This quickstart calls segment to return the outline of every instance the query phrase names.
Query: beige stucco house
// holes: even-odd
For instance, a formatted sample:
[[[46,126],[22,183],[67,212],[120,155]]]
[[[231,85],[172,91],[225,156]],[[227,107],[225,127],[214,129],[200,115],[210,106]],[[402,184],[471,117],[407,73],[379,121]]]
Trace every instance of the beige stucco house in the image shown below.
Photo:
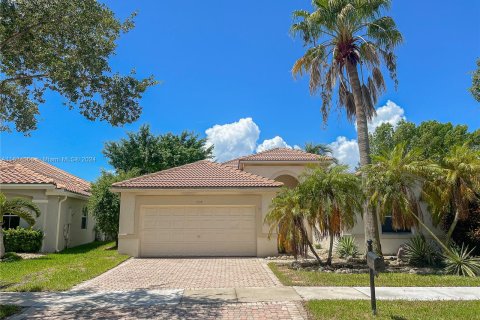
[[[41,214],[32,228],[44,231],[44,237],[41,252],[53,252],[62,250],[67,247],[71,247],[90,242],[95,240],[94,221],[88,214],[86,207],[88,198],[90,194],[90,183],[72,175],[54,166],[35,158],[21,158],[13,160],[0,161],[0,192],[4,193],[8,198],[19,197],[28,199],[35,203],[41,209]],[[17,216],[4,215],[3,228],[27,227],[26,223]]]
[[[119,231],[119,252],[137,257],[184,256],[271,256],[278,254],[276,234],[268,238],[269,226],[263,223],[273,198],[282,186],[293,187],[297,185],[301,175],[309,165],[325,165],[329,161],[324,157],[293,149],[279,148],[229,161],[222,164],[205,160],[115,183],[111,189],[121,194],[120,226]],[[385,253],[395,253],[399,246],[411,236],[412,231],[394,232],[383,225],[382,241]],[[346,232],[355,236],[361,246],[363,239],[363,224],[360,217],[355,228]]]

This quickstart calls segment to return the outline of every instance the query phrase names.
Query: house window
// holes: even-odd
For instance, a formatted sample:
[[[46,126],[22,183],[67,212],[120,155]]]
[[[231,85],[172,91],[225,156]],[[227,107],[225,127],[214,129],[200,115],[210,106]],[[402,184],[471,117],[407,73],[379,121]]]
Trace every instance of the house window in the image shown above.
[[[2,228],[5,229],[12,229],[17,228],[20,224],[20,218],[19,216],[6,214],[6,215],[3,216],[3,223]]]
[[[411,229],[410,228],[400,229],[395,229],[393,228],[392,217],[390,216],[386,216],[383,224],[382,225],[382,233],[411,233]]]
[[[87,229],[88,219],[88,211],[86,207],[85,206],[82,210],[81,225],[81,229]]]

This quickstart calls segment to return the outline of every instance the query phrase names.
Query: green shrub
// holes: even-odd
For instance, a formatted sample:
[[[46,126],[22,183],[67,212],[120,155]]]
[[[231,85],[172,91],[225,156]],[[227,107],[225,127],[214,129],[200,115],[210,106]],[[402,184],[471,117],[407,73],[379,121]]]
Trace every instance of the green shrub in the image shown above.
[[[3,262],[10,262],[22,260],[22,257],[17,254],[13,252],[7,252],[2,259]]]
[[[436,245],[432,242],[425,239],[424,235],[417,235],[412,237],[409,241],[405,246],[405,257],[410,265],[418,267],[437,266],[441,259],[441,255],[440,251]]]
[[[356,245],[355,238],[352,236],[343,236],[338,239],[336,246],[336,251],[338,255],[342,258],[349,258],[347,257],[355,258],[357,257],[359,253],[358,246]]]
[[[476,257],[471,254],[475,249],[470,249],[462,244],[461,248],[452,246],[450,252],[444,253],[445,272],[449,274],[457,275],[474,277],[480,274],[480,257]]]
[[[4,239],[5,251],[10,252],[22,252],[35,253],[40,251],[42,244],[43,237],[44,235],[42,231],[28,228],[22,228],[18,227],[15,229],[10,229],[4,230]]]
[[[320,243],[315,243],[317,244],[314,244],[315,249],[319,250],[319,249],[323,248],[322,247]]]

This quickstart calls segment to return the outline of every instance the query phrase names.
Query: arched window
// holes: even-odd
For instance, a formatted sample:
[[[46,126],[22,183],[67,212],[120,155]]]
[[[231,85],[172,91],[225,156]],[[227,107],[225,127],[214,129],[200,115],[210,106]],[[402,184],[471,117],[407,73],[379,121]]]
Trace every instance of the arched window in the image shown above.
[[[284,186],[290,188],[295,188],[299,183],[299,182],[296,178],[292,176],[287,174],[282,174],[284,175],[280,175],[273,180],[278,181],[284,183]]]

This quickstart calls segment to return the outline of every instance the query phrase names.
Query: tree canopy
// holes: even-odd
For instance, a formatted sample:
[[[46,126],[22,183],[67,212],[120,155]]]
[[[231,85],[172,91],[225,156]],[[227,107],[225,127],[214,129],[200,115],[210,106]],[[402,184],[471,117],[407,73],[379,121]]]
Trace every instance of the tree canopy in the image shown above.
[[[384,123],[378,127],[375,132],[371,134],[371,149],[372,155],[379,155],[394,149],[396,145],[405,144],[406,151],[418,149],[422,158],[438,162],[455,147],[467,143],[471,148],[480,149],[480,128],[473,132],[469,132],[467,125],[454,125],[450,123],[441,123],[433,120],[423,122],[417,126],[413,122],[402,121],[395,127],[388,123]]]
[[[91,191],[92,195],[89,199],[88,206],[89,212],[94,216],[97,228],[106,236],[111,240],[116,240],[117,238],[119,227],[120,201],[120,197],[118,193],[114,193],[110,191],[111,185],[116,182],[125,180],[136,176],[139,172],[133,171],[126,173],[113,174],[109,172],[103,171],[98,179],[92,184]]]
[[[149,125],[142,125],[137,133],[132,132],[128,133],[128,138],[124,138],[117,142],[107,142],[103,151],[104,155],[109,159],[109,163],[118,171],[128,172],[132,170],[137,170],[139,174],[146,174],[182,165],[209,158],[212,156],[213,147],[206,147],[206,138],[200,138],[194,133],[185,131],[178,135],[170,133],[162,135],[154,135],[150,130]]]
[[[47,89],[56,92],[64,98],[64,104],[71,109],[77,108],[83,116],[90,120],[104,120],[115,126],[132,122],[139,118],[142,109],[138,102],[147,88],[156,83],[152,77],[136,80],[134,71],[125,76],[113,72],[107,60],[115,53],[116,41],[121,34],[128,31],[134,27],[133,19],[134,14],[124,21],[119,21],[107,6],[94,0],[0,0],[0,131],[11,131],[13,126],[16,131],[27,133],[36,129],[39,112],[39,105],[45,102],[44,95]]]

